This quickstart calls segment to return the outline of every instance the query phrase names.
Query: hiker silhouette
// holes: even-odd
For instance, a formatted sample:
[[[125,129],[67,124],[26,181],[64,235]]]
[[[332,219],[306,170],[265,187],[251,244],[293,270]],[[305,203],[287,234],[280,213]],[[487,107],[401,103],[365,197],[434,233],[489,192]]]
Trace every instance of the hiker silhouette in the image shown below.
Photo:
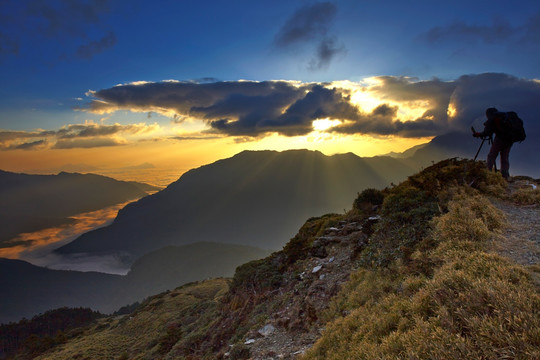
[[[496,160],[498,155],[500,154],[500,168],[502,176],[507,180],[509,179],[509,169],[510,165],[509,160],[509,156],[513,141],[503,130],[502,122],[506,119],[507,115],[506,113],[500,112],[495,108],[488,108],[486,111],[487,120],[484,124],[484,130],[481,132],[474,132],[473,137],[485,138],[489,137],[491,141],[491,148],[487,156],[487,166],[489,170],[496,169]],[[495,138],[491,140],[493,134],[495,134]]]

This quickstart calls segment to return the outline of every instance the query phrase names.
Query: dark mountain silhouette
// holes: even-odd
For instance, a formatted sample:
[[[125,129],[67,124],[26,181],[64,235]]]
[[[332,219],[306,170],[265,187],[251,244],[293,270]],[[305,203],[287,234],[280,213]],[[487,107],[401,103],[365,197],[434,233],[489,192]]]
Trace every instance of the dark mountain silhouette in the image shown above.
[[[73,307],[91,307],[95,309],[112,310],[117,306],[113,304],[109,305],[107,299],[103,296],[119,286],[121,276],[101,273],[52,270],[35,266],[29,263],[20,260],[4,259],[0,258],[0,286],[2,293],[0,300],[0,323],[18,320],[22,317],[30,317],[44,311],[64,306]]]
[[[20,260],[0,259],[0,288],[2,292],[0,299],[0,323],[18,320],[23,317],[27,318],[50,309],[61,307],[87,307],[104,312],[109,313],[129,303],[140,301],[150,295],[180,286],[186,283],[214,277],[232,276],[237,266],[246,262],[267,256],[269,252],[252,247],[228,244],[197,243],[178,247],[170,246],[148,254],[135,262],[130,272],[125,276],[106,274],[94,272],[82,272],[45,269]]]
[[[149,185],[132,182],[118,181],[108,177],[91,174],[68,173],[62,172],[57,175],[33,175],[13,173],[0,170],[0,234],[0,244],[14,237],[19,233],[35,231],[48,227],[70,223],[68,217],[84,212],[98,210],[109,206],[145,196],[147,192],[159,190]]]
[[[280,249],[309,216],[331,212],[341,212],[350,206],[350,202],[357,192],[369,187],[380,188],[401,180],[414,171],[414,167],[400,160],[388,157],[361,158],[351,153],[329,156],[316,152],[303,150],[281,152],[269,151],[244,151],[232,157],[187,172],[178,180],[163,190],[129,205],[120,211],[112,225],[84,234],[73,242],[58,249],[59,253],[94,253],[126,251],[137,256],[170,244],[183,244],[202,241],[245,244],[268,249]]]

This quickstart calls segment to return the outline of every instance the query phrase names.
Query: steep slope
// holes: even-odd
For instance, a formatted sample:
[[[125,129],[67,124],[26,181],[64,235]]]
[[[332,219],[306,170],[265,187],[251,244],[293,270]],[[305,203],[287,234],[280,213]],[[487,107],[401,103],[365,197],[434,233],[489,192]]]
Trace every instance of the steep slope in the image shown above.
[[[34,231],[44,228],[69,223],[68,217],[81,213],[100,209],[147,195],[146,191],[159,190],[148,185],[119,181],[103,176],[91,174],[63,173],[56,175],[31,175],[6,172],[0,170],[0,231],[0,244],[14,237],[19,233]]]
[[[215,277],[232,276],[236,267],[242,263],[267,256],[268,252],[256,248],[229,244],[198,243],[177,247],[170,246],[145,255],[136,261],[127,275],[122,276],[91,272],[64,271],[41,268],[19,260],[0,259],[0,288],[4,294],[0,297],[0,323],[19,320],[23,317],[30,317],[44,311],[64,306],[73,307],[88,307],[108,314],[127,304],[142,300],[146,297],[178,286],[186,283]]]
[[[351,211],[343,215],[332,214],[308,220],[293,239],[281,250],[264,259],[239,266],[227,292],[223,286],[211,297],[200,295],[197,302],[189,293],[205,286],[215,286],[215,282],[188,285],[174,292],[160,294],[149,300],[128,317],[108,319],[43,355],[40,359],[102,358],[157,359],[291,359],[299,357],[306,359],[429,359],[498,358],[531,359],[540,357],[540,312],[540,283],[534,283],[540,272],[538,264],[525,268],[496,254],[508,228],[504,215],[491,204],[490,198],[509,207],[520,207],[514,192],[506,193],[506,184],[500,175],[487,172],[482,164],[464,160],[448,160],[430,167],[399,185],[382,191],[367,189],[356,198]],[[530,187],[526,194],[534,206],[540,206],[540,193]],[[191,304],[174,310],[174,302]]]
[[[58,250],[62,253],[126,251],[139,255],[170,244],[182,244],[200,241],[235,243],[270,249],[280,249],[309,215],[330,212],[342,212],[357,192],[367,187],[381,187],[401,180],[413,171],[412,167],[390,157],[361,158],[351,153],[331,156],[305,150],[279,152],[270,151],[252,152],[246,151],[227,159],[187,172],[177,181],[162,191],[125,207],[111,225],[85,234]]]

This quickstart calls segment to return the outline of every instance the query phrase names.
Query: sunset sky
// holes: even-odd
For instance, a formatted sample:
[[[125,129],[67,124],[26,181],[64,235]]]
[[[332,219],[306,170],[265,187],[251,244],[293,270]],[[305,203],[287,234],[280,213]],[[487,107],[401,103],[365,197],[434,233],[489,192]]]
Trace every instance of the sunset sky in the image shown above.
[[[327,154],[351,152],[363,157],[402,150],[450,131],[468,129],[472,123],[481,124],[485,108],[495,106],[531,117],[539,113],[540,83],[540,3],[536,1],[259,1],[128,1],[10,0],[0,2],[0,170],[54,172],[69,164],[77,164],[80,171],[107,169],[175,169],[179,173],[244,150],[309,148]],[[539,129],[538,120],[529,129]]]

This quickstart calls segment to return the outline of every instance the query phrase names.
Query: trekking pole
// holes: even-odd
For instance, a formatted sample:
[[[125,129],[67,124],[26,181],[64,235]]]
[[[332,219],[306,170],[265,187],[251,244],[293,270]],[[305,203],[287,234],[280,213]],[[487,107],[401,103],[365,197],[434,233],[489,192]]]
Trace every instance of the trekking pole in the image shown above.
[[[474,156],[474,160],[475,162],[483,145],[486,139],[487,138],[482,138],[482,141],[480,147],[479,147],[477,152],[476,153],[475,158]]]
[[[477,158],[486,139],[486,137],[483,137],[482,140],[482,142],[476,153],[475,158],[474,156],[474,160],[475,162]],[[473,134],[477,132],[475,130],[471,125],[471,129],[473,133]]]

